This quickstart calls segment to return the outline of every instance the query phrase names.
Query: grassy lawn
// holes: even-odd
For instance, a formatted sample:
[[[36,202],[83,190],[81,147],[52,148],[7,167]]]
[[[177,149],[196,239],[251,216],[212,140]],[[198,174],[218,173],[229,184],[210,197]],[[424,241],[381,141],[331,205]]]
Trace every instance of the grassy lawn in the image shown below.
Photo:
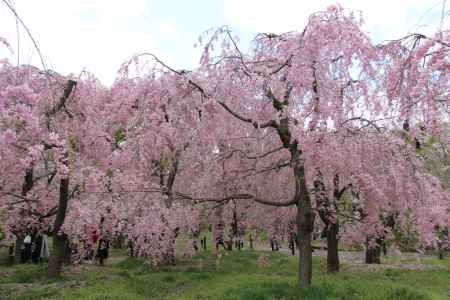
[[[389,266],[373,271],[356,269],[349,265],[343,265],[342,272],[336,275],[328,275],[324,273],[325,267],[323,258],[315,256],[313,286],[307,290],[299,290],[295,287],[297,259],[284,254],[259,251],[234,251],[230,253],[223,253],[219,259],[214,252],[205,251],[192,258],[179,259],[175,266],[153,269],[140,258],[126,258],[123,252],[114,250],[106,266],[85,265],[65,268],[64,276],[56,281],[47,280],[44,275],[45,266],[25,265],[10,267],[0,266],[0,299],[104,299],[130,300],[147,299],[219,299],[228,300],[237,299],[250,300],[289,299],[359,299],[363,300],[378,299],[382,300],[395,299],[401,300],[418,299],[450,299],[450,258],[443,261],[428,259],[421,262],[429,266],[440,265],[439,269],[426,268],[422,270],[404,270]]]

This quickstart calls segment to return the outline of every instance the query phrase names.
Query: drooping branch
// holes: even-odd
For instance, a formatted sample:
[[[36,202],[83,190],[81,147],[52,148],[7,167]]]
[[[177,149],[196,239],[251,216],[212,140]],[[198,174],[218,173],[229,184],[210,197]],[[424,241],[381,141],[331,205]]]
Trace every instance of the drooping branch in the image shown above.
[[[66,104],[68,99],[77,83],[76,81],[72,80],[68,80],[64,89],[63,95],[60,98],[57,104],[51,109],[47,112],[47,117],[50,117],[54,115],[58,112],[62,110],[66,111],[68,113],[69,117],[72,116],[68,112],[66,108]]]
[[[238,56],[244,68],[244,74],[249,77],[251,78],[252,77],[250,73],[251,73],[244,60],[244,57],[236,42],[232,36],[230,30],[227,29],[225,32],[231,41],[235,49],[238,53]]]
[[[260,155],[249,156],[243,151],[239,149],[234,149],[229,153],[222,158],[227,159],[232,157],[234,153],[241,153],[248,159],[254,160],[258,159],[263,158],[279,151],[285,148],[282,146],[280,146],[267,152]]]
[[[294,205],[298,202],[294,198],[288,201],[280,202],[269,200],[263,199],[253,195],[245,193],[241,194],[236,194],[221,198],[195,198],[186,194],[176,193],[176,194],[180,200],[190,200],[195,202],[193,203],[197,203],[214,202],[214,203],[227,202],[233,200],[251,200],[261,204],[272,206],[281,207],[285,207]]]
[[[222,101],[217,101],[223,108],[233,116],[238,119],[244,122],[252,124],[255,128],[265,128],[270,127],[277,128],[278,126],[276,122],[277,121],[272,120],[262,123],[260,123],[251,119],[252,118],[247,118],[240,115],[234,111],[227,105]]]
[[[341,125],[343,125],[349,122],[354,121],[359,121],[364,122],[373,127],[377,130],[377,132],[381,133],[381,128],[376,124],[374,122],[363,117],[353,117],[355,118],[351,118],[344,121]]]

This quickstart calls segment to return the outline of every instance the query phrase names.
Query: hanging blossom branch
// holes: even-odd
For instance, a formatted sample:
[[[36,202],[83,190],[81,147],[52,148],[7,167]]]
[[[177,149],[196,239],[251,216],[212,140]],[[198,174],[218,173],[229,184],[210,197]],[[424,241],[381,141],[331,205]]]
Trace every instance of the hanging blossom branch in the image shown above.
[[[272,120],[262,123],[260,123],[249,118],[244,117],[235,112],[227,105],[222,101],[217,101],[218,105],[219,104],[227,111],[236,118],[244,122],[252,124],[255,128],[265,128],[269,127],[278,128],[278,125],[276,121]]]
[[[233,200],[251,200],[261,204],[272,206],[280,207],[284,207],[293,205],[298,202],[294,198],[290,200],[286,201],[280,201],[280,202],[269,200],[263,199],[251,194],[245,193],[240,194],[236,194],[221,198],[196,198],[189,195],[184,194],[180,193],[176,193],[177,199],[184,200],[190,200],[195,202],[193,203],[197,203],[214,202],[214,203],[227,202]]]
[[[262,123],[252,120],[254,119],[244,117],[234,111],[226,104],[222,101],[218,100],[216,102],[220,105],[227,111],[236,118],[244,122],[252,124],[256,128],[265,128],[269,127],[278,128],[278,123],[274,120],[270,120],[266,122]],[[189,72],[184,70],[178,71],[166,64],[155,55],[151,53],[146,52],[137,56],[149,56],[153,59],[159,64],[168,70],[180,76],[185,77]],[[209,99],[210,97],[206,92],[199,84],[188,78],[187,79],[188,83],[192,86],[199,91],[203,98]],[[126,68],[131,64],[132,60],[131,60],[121,68]]]
[[[284,149],[284,147],[280,146],[265,153],[260,155],[250,156],[242,150],[238,149],[234,149],[222,157],[221,159],[228,159],[232,157],[234,153],[241,153],[245,158],[254,160],[257,159],[263,158],[279,151]]]

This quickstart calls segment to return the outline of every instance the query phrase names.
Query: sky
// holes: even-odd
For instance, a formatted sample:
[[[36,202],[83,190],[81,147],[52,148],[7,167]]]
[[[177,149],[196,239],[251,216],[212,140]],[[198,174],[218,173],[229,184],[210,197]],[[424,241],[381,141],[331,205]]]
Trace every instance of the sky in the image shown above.
[[[94,73],[104,84],[109,85],[113,82],[122,63],[137,53],[148,52],[155,54],[163,61],[177,69],[193,69],[199,60],[201,50],[194,47],[200,34],[213,27],[228,25],[240,38],[240,46],[243,50],[248,49],[251,40],[257,32],[271,32],[278,33],[303,29],[308,17],[311,13],[325,9],[337,1],[317,0],[76,0],[0,0],[0,38],[4,38],[11,44],[12,52],[0,44],[0,58],[7,58],[14,63],[28,63],[42,67],[37,53],[23,27],[17,25],[15,18],[4,2],[11,3],[34,37],[44,57],[47,67],[64,75],[77,74],[84,70]],[[438,28],[450,26],[450,1],[440,0],[343,0],[339,2],[344,8],[362,11],[365,21],[364,28],[376,42],[400,37],[412,32],[432,33]],[[443,23],[441,18],[444,5],[446,7]]]

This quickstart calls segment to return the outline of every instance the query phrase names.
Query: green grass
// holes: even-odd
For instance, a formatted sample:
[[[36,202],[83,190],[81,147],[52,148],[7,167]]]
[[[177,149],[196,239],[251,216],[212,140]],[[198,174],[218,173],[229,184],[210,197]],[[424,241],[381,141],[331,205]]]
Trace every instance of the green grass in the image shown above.
[[[296,289],[297,258],[278,253],[255,251],[234,251],[230,253],[223,253],[219,261],[216,255],[210,251],[203,252],[192,258],[181,259],[173,266],[154,268],[140,258],[116,258],[124,253],[116,250],[112,255],[116,260],[103,267],[93,266],[86,266],[75,268],[69,267],[60,281],[48,282],[43,275],[45,266],[22,265],[6,268],[0,267],[0,297],[6,295],[8,299],[88,299],[97,300],[116,299],[120,300],[159,299],[207,299],[238,300],[311,299],[342,300],[346,299],[377,300],[427,300],[450,299],[450,258],[440,261],[432,259],[424,260],[425,264],[445,266],[443,269],[429,269],[417,271],[400,270],[393,267],[381,269],[375,272],[359,271],[344,265],[341,273],[334,275],[324,274],[325,263],[323,258],[314,257],[313,283],[310,288],[303,290]],[[21,283],[29,284],[26,288],[6,289],[4,284]]]

